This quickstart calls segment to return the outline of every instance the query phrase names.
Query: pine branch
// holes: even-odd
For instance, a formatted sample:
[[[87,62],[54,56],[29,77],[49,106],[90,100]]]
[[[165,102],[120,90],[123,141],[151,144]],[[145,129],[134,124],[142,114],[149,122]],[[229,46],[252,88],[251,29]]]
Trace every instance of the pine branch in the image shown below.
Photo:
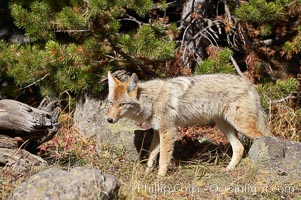
[[[152,77],[157,77],[157,75],[153,72],[145,68],[143,64],[139,61],[137,61],[127,54],[120,49],[113,40],[109,37],[107,37],[107,38],[111,45],[114,51],[120,55],[127,61],[132,65],[128,68],[131,68],[131,71],[135,71],[139,74],[143,74],[145,76],[147,74],[151,76]]]

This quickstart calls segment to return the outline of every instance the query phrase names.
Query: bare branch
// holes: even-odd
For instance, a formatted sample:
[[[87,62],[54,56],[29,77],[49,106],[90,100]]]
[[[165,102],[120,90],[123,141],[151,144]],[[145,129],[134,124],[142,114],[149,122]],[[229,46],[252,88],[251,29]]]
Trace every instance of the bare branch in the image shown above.
[[[300,92],[298,92],[294,91],[290,93],[287,97],[281,98],[282,99],[272,101],[273,104],[281,103],[282,102],[286,102],[290,99],[297,99],[301,94]]]
[[[84,29],[82,30],[57,30],[53,31],[58,33],[60,32],[67,33],[72,33],[83,32],[87,32],[92,31],[88,29]]]
[[[31,87],[31,86],[36,84],[44,79],[51,74],[49,73],[47,73],[47,74],[43,76],[43,77],[32,83],[22,88],[21,89],[21,90]]]
[[[244,77],[244,75],[241,71],[237,63],[233,57],[231,55],[230,58],[236,70],[239,75]]]
[[[178,1],[174,1],[170,2],[166,3],[166,4],[168,8],[176,8],[178,5]],[[153,9],[161,9],[162,6],[159,4],[155,4],[153,7]]]
[[[227,1],[222,2],[224,3],[225,12],[227,16],[230,23],[232,24],[232,19],[231,15],[230,10],[226,2]]]
[[[148,23],[145,23],[141,21],[140,21],[134,17],[128,14],[126,14],[127,18],[123,18],[118,20],[121,21],[132,21],[136,23],[140,26],[141,25],[146,24]]]
[[[273,44],[274,40],[272,39],[265,39],[267,40],[263,40],[253,43],[255,44],[259,44],[267,46],[271,46]]]

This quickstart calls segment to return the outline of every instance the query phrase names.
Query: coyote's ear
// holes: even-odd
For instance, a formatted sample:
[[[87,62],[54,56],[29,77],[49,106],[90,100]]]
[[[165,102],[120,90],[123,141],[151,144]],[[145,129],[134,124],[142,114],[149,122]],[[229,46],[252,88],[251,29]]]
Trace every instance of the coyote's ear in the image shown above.
[[[134,73],[133,73],[129,80],[127,82],[127,91],[129,95],[134,97],[135,96],[137,95],[138,87],[138,78],[136,74]]]
[[[108,75],[108,82],[109,90],[115,87],[117,83],[117,82],[116,78],[112,76],[111,72],[109,70]]]

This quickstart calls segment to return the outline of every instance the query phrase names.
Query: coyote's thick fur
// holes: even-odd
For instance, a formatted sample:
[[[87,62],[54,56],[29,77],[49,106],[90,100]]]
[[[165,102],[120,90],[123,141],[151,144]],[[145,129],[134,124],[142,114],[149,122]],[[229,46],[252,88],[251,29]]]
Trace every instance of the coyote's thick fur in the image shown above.
[[[106,120],[110,123],[116,123],[120,118],[125,117],[132,119],[140,123],[147,123],[160,133],[154,135],[150,150],[150,154],[147,166],[149,171],[154,167],[157,155],[160,151],[159,168],[158,175],[162,176],[166,175],[168,166],[170,162],[173,150],[174,143],[177,137],[177,126],[181,126],[202,125],[214,122],[217,126],[225,135],[228,139],[233,149],[233,156],[226,170],[233,170],[242,158],[244,148],[237,136],[237,132],[241,133],[251,138],[256,138],[266,135],[272,135],[267,124],[266,116],[260,103],[259,96],[255,88],[246,78],[234,75],[222,74],[203,75],[190,77],[179,77],[171,79],[161,80],[154,80],[138,83],[138,78],[136,74],[132,74],[129,80],[122,82],[115,78],[109,71],[108,76],[109,89],[108,100],[110,105]]]

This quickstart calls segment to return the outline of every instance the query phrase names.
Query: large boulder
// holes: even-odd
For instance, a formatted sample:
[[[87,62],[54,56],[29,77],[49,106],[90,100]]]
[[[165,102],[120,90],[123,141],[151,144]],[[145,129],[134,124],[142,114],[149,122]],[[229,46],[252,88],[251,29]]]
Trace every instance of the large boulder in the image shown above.
[[[97,138],[98,143],[104,144],[109,143],[115,147],[122,149],[126,152],[127,158],[131,160],[143,159],[147,153],[151,143],[153,135],[153,129],[144,130],[131,121],[126,119],[122,119],[115,124],[108,124],[109,131],[109,135],[105,135],[102,133],[97,135],[98,139]]]
[[[262,137],[255,140],[249,152],[249,155],[252,166],[256,168],[270,171],[275,172],[279,175],[294,177],[301,177],[301,143],[269,136],[270,137]]]
[[[8,200],[30,199],[41,200],[47,199],[56,200],[64,199],[65,200],[70,200],[83,199],[87,200],[94,199],[110,199],[116,195],[120,186],[118,179],[111,175],[103,173],[96,169],[83,168],[79,167],[71,170],[72,171],[67,171],[56,168],[51,168],[36,174],[31,177],[14,190],[8,198]]]
[[[108,108],[107,97],[108,92],[107,88],[108,88],[107,78],[105,76],[100,83],[104,89],[98,94],[86,94],[79,97],[76,102],[76,106],[73,119],[74,119],[74,127],[78,130],[80,134],[86,137],[91,137],[98,134],[105,135],[109,134],[108,124],[105,118],[105,114]],[[123,81],[128,79],[130,77],[130,73],[124,70],[118,70],[113,73],[114,76]]]
[[[105,115],[107,108],[107,103],[104,96],[103,98],[86,95],[83,95],[77,99],[76,106],[73,119],[74,119],[74,128],[78,130],[79,133],[85,137],[91,137],[100,133],[101,134],[108,134],[108,131],[107,122],[105,119]]]
[[[100,150],[104,147],[110,146],[121,149],[125,152],[128,157],[128,159],[135,160],[138,158],[143,158],[149,148],[152,138],[153,129],[148,129],[147,125],[139,126],[132,121],[125,119],[121,119],[118,123],[114,124],[110,124],[106,121],[105,114],[108,108],[106,97],[98,98],[93,96],[85,95],[78,99],[74,116],[74,128],[78,130],[80,134],[84,136],[89,138],[96,135],[97,141],[97,149]]]

